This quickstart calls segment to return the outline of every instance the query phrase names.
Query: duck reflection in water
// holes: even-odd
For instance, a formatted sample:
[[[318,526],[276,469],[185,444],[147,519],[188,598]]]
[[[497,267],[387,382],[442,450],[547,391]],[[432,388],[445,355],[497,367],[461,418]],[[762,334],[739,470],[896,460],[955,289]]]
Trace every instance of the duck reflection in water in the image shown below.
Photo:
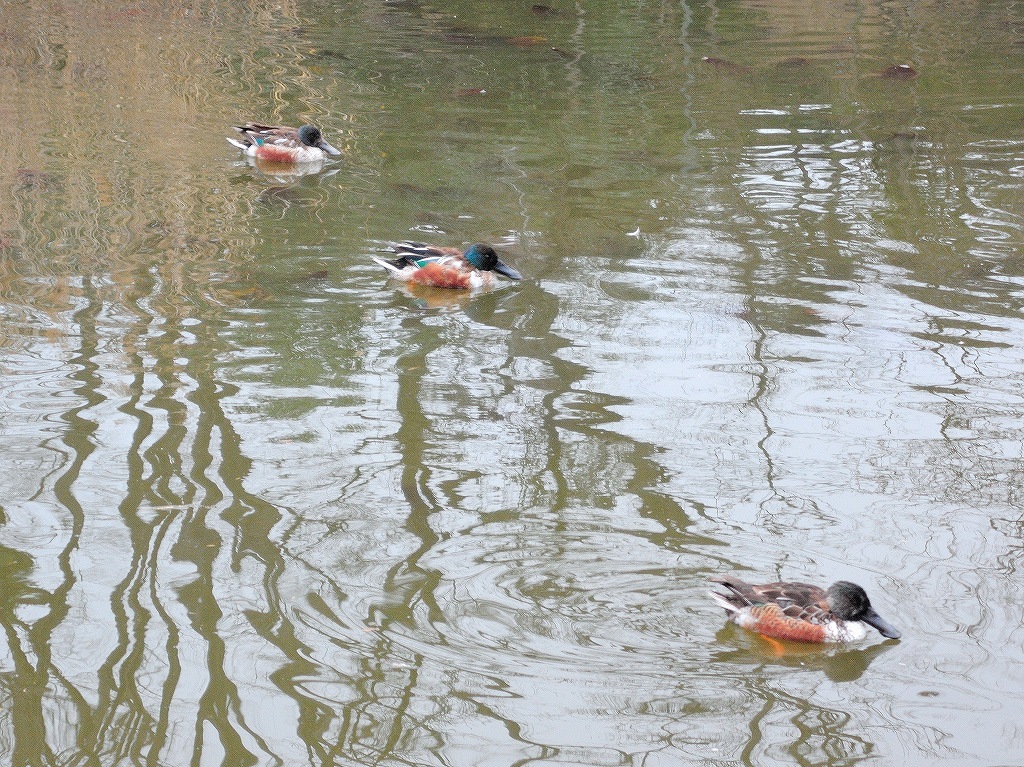
[[[339,169],[335,167],[325,171],[326,163],[321,161],[302,163],[281,163],[262,160],[248,155],[245,159],[247,164],[253,167],[265,176],[282,183],[306,176],[321,174],[325,177],[331,176],[337,173]]]
[[[830,645],[784,642],[761,635],[735,631],[735,627],[731,623],[726,625],[716,634],[719,641],[739,638],[732,646],[718,650],[710,656],[715,662],[740,664],[745,667],[744,673],[751,664],[782,667],[806,671],[821,671],[834,682],[853,681],[861,677],[875,659],[895,648],[897,643],[891,642],[878,643],[864,647],[852,647],[847,644],[834,644]]]
[[[420,285],[413,283],[403,283],[400,289],[402,294],[411,299],[416,307],[423,310],[466,310],[473,299],[473,294],[469,291],[457,291]]]

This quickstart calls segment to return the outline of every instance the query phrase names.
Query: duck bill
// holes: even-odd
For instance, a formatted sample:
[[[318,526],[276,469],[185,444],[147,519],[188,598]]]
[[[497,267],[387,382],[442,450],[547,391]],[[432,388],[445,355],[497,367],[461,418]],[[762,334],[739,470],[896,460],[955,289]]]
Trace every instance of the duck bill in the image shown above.
[[[513,280],[521,280],[522,276],[519,272],[505,264],[499,260],[493,270]]]
[[[894,639],[899,639],[901,636],[901,632],[875,612],[872,610],[861,620],[878,630],[883,637]]]
[[[342,152],[328,143],[326,140],[321,139],[321,140],[317,142],[316,146],[321,149],[328,154],[334,156],[340,156]]]

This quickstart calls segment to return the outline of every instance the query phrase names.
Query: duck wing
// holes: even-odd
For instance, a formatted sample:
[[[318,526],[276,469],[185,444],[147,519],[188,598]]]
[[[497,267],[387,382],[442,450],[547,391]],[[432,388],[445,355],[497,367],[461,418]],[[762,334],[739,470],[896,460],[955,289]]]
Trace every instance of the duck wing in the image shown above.
[[[827,600],[825,590],[810,584],[790,582],[778,582],[766,584],[750,584],[734,576],[718,576],[709,579],[726,587],[728,593],[714,592],[717,596],[735,609],[773,604],[789,617],[814,623],[826,623],[833,619]]]
[[[293,145],[298,142],[297,129],[286,126],[272,126],[259,123],[250,122],[242,125],[232,126],[235,131],[239,132],[250,145],[259,145],[265,143],[284,144]]]

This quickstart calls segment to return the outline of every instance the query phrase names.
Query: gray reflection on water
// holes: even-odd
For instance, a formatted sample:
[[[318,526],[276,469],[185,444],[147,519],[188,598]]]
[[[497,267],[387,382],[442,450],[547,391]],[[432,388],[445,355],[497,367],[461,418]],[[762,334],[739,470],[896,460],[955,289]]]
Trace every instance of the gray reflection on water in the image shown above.
[[[551,296],[525,286],[514,294],[497,293],[476,298],[463,320],[456,316],[408,314],[395,329],[405,341],[394,365],[398,372],[397,406],[401,424],[394,435],[401,455],[398,483],[410,511],[391,505],[421,544],[388,571],[381,594],[388,604],[366,620],[415,653],[402,665],[416,671],[406,688],[419,705],[417,741],[435,720],[453,743],[459,735],[493,727],[486,720],[497,717],[500,733],[523,733],[510,756],[523,748],[549,752],[565,735],[527,736],[524,727],[535,718],[537,703],[509,674],[559,685],[550,665],[570,674],[576,645],[593,646],[587,635],[597,630],[593,590],[603,581],[574,587],[558,572],[583,551],[570,543],[577,538],[598,550],[619,539],[582,508],[565,509],[566,502],[580,492],[593,494],[601,509],[619,495],[622,481],[652,500],[652,512],[680,519],[678,506],[644,488],[661,472],[626,441],[610,452],[596,427],[614,417],[600,406],[571,394],[584,369],[558,362],[549,352],[566,344],[549,330],[558,311]],[[595,472],[590,489],[559,486],[569,463]],[[387,756],[384,743],[371,736],[369,743],[347,745],[355,754]],[[471,707],[449,710],[446,688],[453,686]],[[494,737],[487,745],[492,754],[513,747]],[[573,610],[564,597],[579,590],[579,606]],[[395,727],[404,727],[404,709],[395,712]],[[403,651],[394,647],[386,656],[392,664]],[[492,687],[506,692],[495,697],[482,691]],[[565,701],[553,696],[554,716]],[[511,352],[504,362],[498,352],[507,347]],[[530,698],[531,714],[519,709]],[[516,335],[509,336],[508,322],[513,321]],[[517,493],[508,497],[502,485]]]

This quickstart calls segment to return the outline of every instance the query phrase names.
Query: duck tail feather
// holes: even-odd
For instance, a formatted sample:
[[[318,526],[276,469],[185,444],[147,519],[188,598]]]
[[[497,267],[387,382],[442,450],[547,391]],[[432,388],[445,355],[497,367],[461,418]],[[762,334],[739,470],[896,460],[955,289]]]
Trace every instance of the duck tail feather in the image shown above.
[[[716,603],[730,613],[737,612],[741,609],[734,601],[734,597],[727,595],[712,591],[709,591],[708,594]]]
[[[407,265],[408,262],[402,257],[392,260],[387,260],[372,256],[373,261],[386,269],[390,272],[394,274],[400,273],[403,267]]]

